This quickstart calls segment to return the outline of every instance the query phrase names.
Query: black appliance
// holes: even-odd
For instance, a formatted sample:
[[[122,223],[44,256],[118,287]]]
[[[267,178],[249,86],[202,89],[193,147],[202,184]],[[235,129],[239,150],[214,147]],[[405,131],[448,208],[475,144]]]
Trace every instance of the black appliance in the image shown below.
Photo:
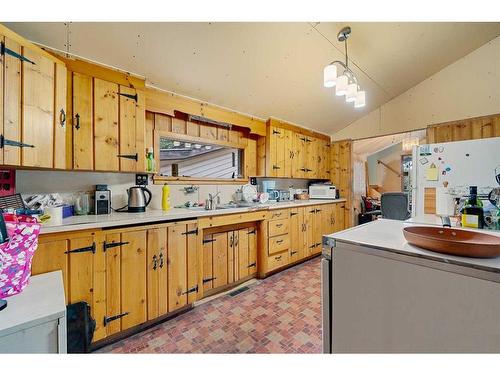
[[[96,185],[94,204],[95,204],[94,211],[96,215],[105,214],[111,214],[111,192],[106,185]]]
[[[67,305],[67,353],[89,353],[91,344],[96,325],[96,321],[92,318],[90,310],[90,305],[86,302],[83,301]]]

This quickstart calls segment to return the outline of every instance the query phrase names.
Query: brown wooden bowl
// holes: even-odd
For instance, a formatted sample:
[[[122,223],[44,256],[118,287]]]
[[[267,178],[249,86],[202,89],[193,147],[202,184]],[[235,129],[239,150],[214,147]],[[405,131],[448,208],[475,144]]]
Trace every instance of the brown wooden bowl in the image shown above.
[[[408,243],[421,248],[441,253],[469,257],[484,258],[488,258],[500,256],[500,237],[482,232],[470,231],[460,229],[425,226],[411,226],[403,228],[403,233]]]

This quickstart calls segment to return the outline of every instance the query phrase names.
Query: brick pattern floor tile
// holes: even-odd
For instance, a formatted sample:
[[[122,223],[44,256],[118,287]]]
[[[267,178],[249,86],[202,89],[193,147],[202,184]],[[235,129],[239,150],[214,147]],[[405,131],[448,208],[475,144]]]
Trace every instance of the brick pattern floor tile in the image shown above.
[[[249,286],[249,290],[243,292],[233,297],[225,295],[201,305],[177,317],[123,340],[100,349],[98,353],[321,353],[321,290],[320,259],[316,258],[274,275]]]

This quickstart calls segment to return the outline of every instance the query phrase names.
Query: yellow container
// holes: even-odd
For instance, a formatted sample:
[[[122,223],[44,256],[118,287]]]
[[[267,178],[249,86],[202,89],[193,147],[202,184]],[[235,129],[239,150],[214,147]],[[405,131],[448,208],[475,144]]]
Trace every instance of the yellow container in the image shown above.
[[[168,211],[170,208],[170,189],[169,185],[165,184],[164,183],[162,190],[162,210],[164,211]]]

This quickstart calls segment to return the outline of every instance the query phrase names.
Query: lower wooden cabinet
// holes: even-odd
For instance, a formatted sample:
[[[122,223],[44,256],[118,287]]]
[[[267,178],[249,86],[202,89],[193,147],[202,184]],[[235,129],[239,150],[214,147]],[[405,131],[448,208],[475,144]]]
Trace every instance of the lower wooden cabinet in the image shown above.
[[[251,226],[230,230],[226,229],[220,232],[210,232],[204,235],[203,240],[203,292],[204,296],[212,294],[232,284],[256,274],[257,270],[257,231],[255,226]]]

